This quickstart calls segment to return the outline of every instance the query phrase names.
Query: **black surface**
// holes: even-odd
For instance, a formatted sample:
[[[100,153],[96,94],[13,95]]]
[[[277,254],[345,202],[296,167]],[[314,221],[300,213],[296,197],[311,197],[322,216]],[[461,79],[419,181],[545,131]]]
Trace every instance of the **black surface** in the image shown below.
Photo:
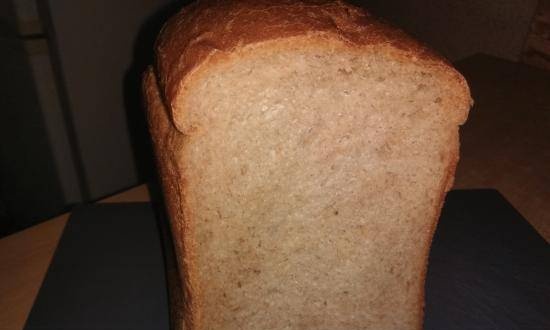
[[[498,192],[491,190],[452,191],[447,199],[433,244],[426,288],[426,312],[425,329],[433,330],[472,329],[550,329],[550,247]],[[77,210],[69,222],[25,329],[168,329],[168,310],[161,244],[153,213],[148,203],[85,206]]]
[[[74,211],[66,227],[45,279],[27,322],[25,329],[57,329],[61,330],[94,329],[168,329],[168,302],[163,259],[159,233],[151,205],[147,203],[132,203],[130,204],[101,204],[82,206]]]
[[[467,190],[452,192],[448,195],[432,245],[426,287],[425,329],[462,329],[506,330],[511,329],[550,330],[550,246],[496,190]]]

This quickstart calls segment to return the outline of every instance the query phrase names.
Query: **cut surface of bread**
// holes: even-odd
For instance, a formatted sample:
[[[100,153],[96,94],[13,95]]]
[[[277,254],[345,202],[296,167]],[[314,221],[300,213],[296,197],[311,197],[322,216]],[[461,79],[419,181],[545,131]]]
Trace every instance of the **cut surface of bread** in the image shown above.
[[[380,44],[361,48],[324,32],[256,42],[207,58],[191,74],[169,102],[160,80],[151,68],[146,74],[144,85],[149,111],[149,119],[182,277],[184,302],[181,327],[189,329],[421,329],[424,282],[429,247],[445,193],[450,188],[458,156],[458,126],[464,121],[470,105],[469,93],[464,80],[444,63],[417,59],[390,45]]]

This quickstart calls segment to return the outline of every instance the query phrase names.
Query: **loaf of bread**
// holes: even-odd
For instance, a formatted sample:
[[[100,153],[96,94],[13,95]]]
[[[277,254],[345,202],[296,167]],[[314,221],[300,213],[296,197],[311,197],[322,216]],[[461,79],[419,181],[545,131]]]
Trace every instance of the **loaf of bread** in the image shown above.
[[[163,27],[156,45],[156,62],[144,74],[144,91],[148,109],[149,123],[170,221],[181,279],[182,304],[175,307],[174,319],[178,329],[197,330],[251,329],[402,330],[422,328],[425,272],[430,244],[446,191],[451,187],[458,156],[458,128],[466,119],[472,101],[465,80],[444,60],[397,29],[379,22],[362,9],[337,1],[242,1],[199,1],[183,9]]]

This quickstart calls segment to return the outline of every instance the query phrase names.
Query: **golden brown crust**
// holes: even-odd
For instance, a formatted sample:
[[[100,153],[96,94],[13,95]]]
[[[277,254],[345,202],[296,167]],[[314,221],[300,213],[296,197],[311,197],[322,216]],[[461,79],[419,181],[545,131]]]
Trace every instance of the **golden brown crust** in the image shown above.
[[[410,60],[425,61],[432,65],[442,66],[455,74],[457,80],[461,78],[445,59],[411,38],[402,31],[381,22],[362,9],[340,1],[314,0],[293,1],[289,0],[237,0],[233,1],[215,0],[202,0],[194,3],[186,7],[168,21],[162,29],[156,44],[156,69],[159,85],[176,127],[180,128],[179,118],[184,110],[175,108],[175,99],[185,85],[191,74],[211,57],[221,53],[230,53],[244,46],[271,40],[306,35],[323,35],[360,47],[382,45],[395,51],[392,55]]]
[[[193,329],[196,322],[197,313],[195,309],[198,302],[195,293],[197,287],[193,264],[193,247],[191,239],[192,223],[184,220],[191,216],[185,209],[184,192],[185,180],[175,158],[177,152],[166,152],[166,150],[176,151],[184,145],[183,137],[175,128],[170,121],[165,107],[160,96],[155,76],[150,66],[144,74],[142,87],[147,109],[149,128],[152,137],[157,167],[159,172],[165,201],[166,210],[170,219],[169,223],[173,237],[177,266],[177,272],[180,278],[178,283],[172,283],[179,291],[170,293],[175,295],[170,299],[177,304],[171,306],[171,321],[174,329]]]

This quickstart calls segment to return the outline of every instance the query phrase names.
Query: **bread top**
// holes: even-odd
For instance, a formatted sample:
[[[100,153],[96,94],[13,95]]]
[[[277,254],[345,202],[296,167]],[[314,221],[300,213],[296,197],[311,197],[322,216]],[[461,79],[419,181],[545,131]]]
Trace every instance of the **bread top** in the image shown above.
[[[464,80],[445,59],[398,29],[379,21],[363,9],[338,0],[231,0],[199,0],[185,7],[165,24],[157,40],[155,70],[161,94],[176,127],[182,131],[181,118],[185,110],[176,108],[182,102],[175,102],[189,82],[191,77],[201,66],[216,57],[220,57],[253,44],[301,36],[312,40],[321,38],[330,41],[342,42],[354,48],[377,47],[382,46],[387,53],[394,55],[396,59],[420,62],[428,66],[436,66],[451,73],[451,79],[463,87],[463,97],[470,103],[469,90]],[[465,119],[466,113],[457,116]]]

